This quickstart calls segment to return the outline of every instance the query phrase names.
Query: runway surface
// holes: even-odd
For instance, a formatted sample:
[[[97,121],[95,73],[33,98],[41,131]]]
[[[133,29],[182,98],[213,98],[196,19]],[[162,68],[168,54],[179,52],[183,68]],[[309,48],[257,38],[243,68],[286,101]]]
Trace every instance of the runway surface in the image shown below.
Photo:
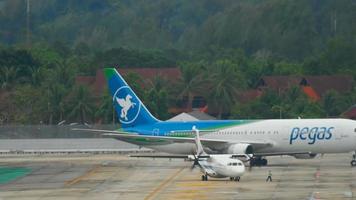
[[[243,176],[240,182],[235,182],[224,179],[210,179],[206,182],[200,180],[200,173],[199,169],[190,170],[191,163],[176,159],[169,160],[165,159],[131,158],[120,155],[88,155],[66,156],[60,155],[44,156],[0,157],[0,167],[18,167],[30,169],[30,173],[9,182],[0,185],[0,200],[15,199],[112,199],[209,199],[356,199],[356,168],[350,167],[351,154],[332,154],[310,160],[298,160],[291,157],[279,157],[269,158],[270,165],[266,167],[254,167]],[[264,181],[268,174],[268,170],[272,170],[273,183]]]

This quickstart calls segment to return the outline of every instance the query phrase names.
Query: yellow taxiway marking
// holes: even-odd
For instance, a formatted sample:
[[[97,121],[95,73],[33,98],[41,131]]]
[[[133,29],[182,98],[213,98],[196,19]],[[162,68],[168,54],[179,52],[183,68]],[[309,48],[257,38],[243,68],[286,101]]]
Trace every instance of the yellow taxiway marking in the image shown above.
[[[73,185],[77,183],[83,179],[92,175],[102,166],[98,165],[96,166],[90,170],[88,171],[84,174],[71,180],[65,182],[65,186],[69,186]]]
[[[155,197],[155,195],[159,192],[169,183],[185,169],[186,168],[182,168],[180,169],[175,173],[163,182],[156,188],[147,196],[143,199],[146,200],[154,199],[152,198]]]

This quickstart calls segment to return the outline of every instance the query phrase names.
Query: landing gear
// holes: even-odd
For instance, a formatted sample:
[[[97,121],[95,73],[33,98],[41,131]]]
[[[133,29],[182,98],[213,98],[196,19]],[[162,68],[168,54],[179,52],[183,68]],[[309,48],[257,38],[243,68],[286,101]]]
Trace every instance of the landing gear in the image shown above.
[[[352,167],[356,166],[356,151],[354,152],[352,157],[353,157],[352,161],[350,163]]]
[[[200,176],[202,177],[202,181],[208,181],[208,177],[209,176],[205,175]]]
[[[352,160],[350,163],[352,167],[356,166],[356,160]]]
[[[254,157],[250,159],[250,166],[266,166],[268,163],[267,159],[266,159],[259,157]]]
[[[240,177],[239,176],[237,177],[230,177],[230,181],[235,181],[239,182],[240,181]]]

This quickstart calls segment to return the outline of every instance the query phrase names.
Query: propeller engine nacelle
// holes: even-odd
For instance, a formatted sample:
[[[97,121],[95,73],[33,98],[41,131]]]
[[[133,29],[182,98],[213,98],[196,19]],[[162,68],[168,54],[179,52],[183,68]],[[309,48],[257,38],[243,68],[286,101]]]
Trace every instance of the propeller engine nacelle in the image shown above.
[[[240,143],[238,144],[233,144],[228,147],[227,152],[229,154],[253,154],[253,149],[252,145],[248,144]]]
[[[317,154],[297,154],[293,156],[297,159],[311,159],[315,158]]]

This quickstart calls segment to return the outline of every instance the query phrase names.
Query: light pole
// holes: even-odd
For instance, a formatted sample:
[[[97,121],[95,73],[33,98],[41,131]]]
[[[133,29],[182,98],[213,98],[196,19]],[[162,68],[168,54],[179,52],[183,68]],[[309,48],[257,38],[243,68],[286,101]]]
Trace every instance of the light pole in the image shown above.
[[[27,7],[26,12],[26,44],[27,48],[31,48],[31,40],[30,42],[31,38],[30,25],[30,0],[26,0]]]

